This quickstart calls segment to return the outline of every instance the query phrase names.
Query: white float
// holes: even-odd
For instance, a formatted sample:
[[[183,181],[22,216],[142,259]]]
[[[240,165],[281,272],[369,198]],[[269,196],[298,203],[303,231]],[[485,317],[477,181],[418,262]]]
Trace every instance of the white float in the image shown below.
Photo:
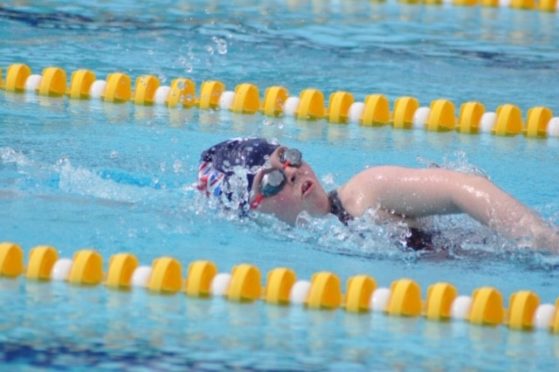
[[[547,126],[547,132],[548,136],[557,137],[559,137],[559,117],[553,117],[549,122]]]
[[[160,105],[165,105],[170,91],[170,87],[168,86],[161,86],[157,88],[157,89],[154,96],[154,103]]]
[[[355,123],[359,123],[361,119],[363,111],[365,106],[363,102],[354,102],[350,107],[349,109],[348,116],[350,122]]]
[[[30,92],[34,92],[38,89],[42,79],[42,76],[37,74],[33,74],[35,75],[30,75],[27,79],[25,83],[25,91]]]
[[[428,107],[419,107],[415,112],[413,118],[413,127],[419,129],[424,129],[428,119],[430,112],[430,108]]]
[[[67,258],[61,258],[56,261],[51,271],[51,279],[54,280],[65,280],[68,278],[72,265],[72,260]]]
[[[212,295],[218,296],[222,296],[226,295],[229,284],[231,280],[231,275],[228,273],[218,273],[214,278],[211,284],[211,286],[210,291]]]
[[[98,80],[94,81],[90,88],[89,94],[91,98],[96,99],[101,99],[106,87],[106,81],[102,80]]]
[[[369,307],[374,311],[378,312],[382,312],[386,310],[391,294],[390,288],[381,288],[376,289],[373,293],[369,302]]]
[[[219,102],[219,106],[221,109],[228,110],[231,108],[235,95],[236,94],[232,91],[224,91],[220,97]]]
[[[138,266],[134,271],[132,275],[131,281],[131,285],[137,287],[143,287],[143,288],[147,287],[149,279],[151,275],[152,269],[150,266]]]
[[[534,312],[533,323],[534,327],[540,329],[549,330],[552,321],[555,314],[555,306],[551,304],[543,304],[539,305],[535,313]]]
[[[285,102],[284,104],[283,111],[286,116],[295,116],[300,100],[298,97],[288,97]]]
[[[458,296],[453,302],[451,306],[451,317],[454,319],[459,319],[463,320],[467,318],[470,311],[472,300],[470,296]]]
[[[487,112],[482,115],[482,116],[480,120],[479,128],[480,132],[489,133],[490,133],[494,126],[496,121],[496,113],[492,112]]]
[[[291,289],[289,299],[292,304],[304,304],[306,300],[311,286],[311,282],[302,280],[296,282]]]

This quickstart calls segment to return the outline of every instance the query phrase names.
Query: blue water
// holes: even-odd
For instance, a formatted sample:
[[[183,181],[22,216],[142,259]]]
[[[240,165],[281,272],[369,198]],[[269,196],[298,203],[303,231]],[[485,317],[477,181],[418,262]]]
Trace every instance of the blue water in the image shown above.
[[[434,162],[452,168],[483,171],[496,183],[552,222],[559,223],[559,140],[529,140],[520,136],[507,138],[336,125],[216,112],[105,104],[97,101],[74,101],[0,92],[0,240],[16,241],[28,251],[37,244],[54,244],[65,258],[84,247],[97,248],[106,260],[114,253],[132,251],[146,266],[155,258],[169,254],[184,263],[203,258],[213,260],[223,273],[241,262],[252,262],[264,272],[278,266],[292,267],[302,280],[316,272],[330,269],[344,279],[363,272],[374,276],[381,287],[402,276],[416,279],[424,290],[435,281],[453,282],[464,295],[485,284],[499,288],[506,297],[519,289],[534,289],[545,303],[555,303],[558,257],[523,251],[463,216],[434,220],[447,249],[421,255],[402,251],[376,228],[364,237],[350,234],[332,218],[314,221],[305,228],[291,228],[264,217],[244,221],[215,210],[192,189],[201,150],[233,135],[260,135],[299,148],[329,190],[366,167],[385,163],[420,167]],[[252,81],[262,88],[280,83],[294,93],[311,86],[328,93],[341,88],[353,92],[357,99],[378,91],[392,99],[404,94],[417,96],[423,104],[442,96],[458,103],[478,99],[490,109],[508,101],[525,109],[544,104],[557,112],[559,45],[557,14],[496,9],[411,6],[393,3],[308,1],[275,1],[197,2],[159,2],[158,7],[122,2],[106,4],[43,2],[40,7],[27,7],[8,2],[0,7],[0,67],[24,61],[36,72],[54,63],[68,70],[90,68],[100,76],[120,70],[133,75],[156,73],[165,84],[178,75],[190,77],[199,84],[206,79],[222,79],[231,90],[239,82]],[[198,300],[181,296],[156,296],[137,290],[128,293],[50,283],[0,279],[0,355],[6,368],[118,368],[126,365],[149,369],[218,368],[261,369],[448,369],[554,368],[559,354],[559,339],[541,331],[526,333],[470,326],[462,322],[434,323],[419,319],[390,318],[379,314],[356,316],[341,311],[321,312],[254,304],[233,304],[220,299]]]

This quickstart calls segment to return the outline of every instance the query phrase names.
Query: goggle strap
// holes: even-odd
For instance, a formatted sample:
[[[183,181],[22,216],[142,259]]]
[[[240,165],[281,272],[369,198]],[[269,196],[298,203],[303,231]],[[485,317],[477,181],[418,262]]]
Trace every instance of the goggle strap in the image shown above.
[[[260,193],[258,193],[250,203],[250,208],[252,209],[256,209],[262,202],[264,198],[264,195]]]

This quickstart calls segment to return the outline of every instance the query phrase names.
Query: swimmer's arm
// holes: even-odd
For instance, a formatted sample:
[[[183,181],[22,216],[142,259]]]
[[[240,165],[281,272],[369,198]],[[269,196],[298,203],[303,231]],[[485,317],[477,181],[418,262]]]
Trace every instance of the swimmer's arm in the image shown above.
[[[374,208],[405,217],[413,218],[440,214],[465,213],[499,233],[513,239],[529,239],[534,246],[559,250],[559,233],[549,226],[535,213],[485,178],[444,169],[415,169],[396,167],[375,167],[362,172],[349,181],[342,189],[348,191],[343,196],[352,195],[344,204],[351,214],[360,215],[370,208]]]

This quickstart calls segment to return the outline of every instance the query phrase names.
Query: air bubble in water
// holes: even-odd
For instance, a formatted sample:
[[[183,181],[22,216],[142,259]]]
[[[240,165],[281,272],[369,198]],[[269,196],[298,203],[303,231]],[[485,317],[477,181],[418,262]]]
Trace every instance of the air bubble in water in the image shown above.
[[[226,40],[222,38],[214,37],[212,38],[216,46],[216,47],[218,54],[222,55],[227,54],[228,48],[228,46]]]
[[[193,70],[193,66],[191,61],[193,60],[193,55],[189,53],[186,57],[181,56],[178,60],[178,65],[184,67],[185,73],[191,73]]]
[[[181,161],[177,159],[173,163],[173,169],[174,173],[180,173],[182,170],[183,166]]]
[[[70,161],[68,157],[67,156],[63,156],[56,161],[56,165],[62,167],[69,165],[70,165]]]
[[[332,173],[328,173],[322,177],[322,181],[328,186],[334,186],[335,184],[335,182],[334,177]]]

